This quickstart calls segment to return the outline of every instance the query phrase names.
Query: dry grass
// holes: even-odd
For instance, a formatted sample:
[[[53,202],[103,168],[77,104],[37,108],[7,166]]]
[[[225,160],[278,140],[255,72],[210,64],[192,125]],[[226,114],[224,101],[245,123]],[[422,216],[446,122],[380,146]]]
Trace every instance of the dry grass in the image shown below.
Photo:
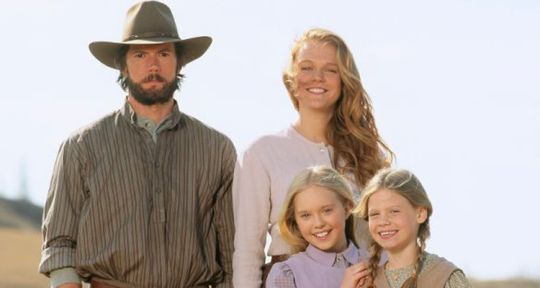
[[[2,244],[0,247],[0,287],[26,288],[47,287],[48,283],[48,279],[42,275],[38,273],[38,267],[40,259],[41,235],[38,231],[29,231],[10,229],[0,229],[0,237]]]
[[[540,282],[529,279],[514,278],[516,279],[501,280],[495,281],[480,281],[472,280],[472,286],[475,288],[506,288],[510,287],[515,288],[540,288]]]

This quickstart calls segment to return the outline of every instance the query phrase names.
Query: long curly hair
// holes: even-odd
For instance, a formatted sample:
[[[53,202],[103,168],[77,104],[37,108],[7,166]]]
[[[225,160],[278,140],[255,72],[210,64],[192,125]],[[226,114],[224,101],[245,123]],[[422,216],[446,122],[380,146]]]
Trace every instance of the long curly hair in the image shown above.
[[[406,199],[415,208],[421,207],[426,209],[427,213],[426,220],[420,224],[417,235],[418,253],[412,276],[405,281],[402,288],[416,288],[418,275],[422,269],[422,261],[426,245],[426,241],[430,235],[429,219],[433,212],[432,205],[423,186],[417,177],[409,171],[404,169],[391,169],[387,168],[381,170],[370,180],[365,188],[361,199],[358,205],[353,211],[353,213],[364,220],[369,221],[368,212],[368,206],[370,197],[377,192],[384,189],[388,189],[397,193]],[[369,248],[371,256],[369,262],[371,270],[371,278],[375,279],[379,262],[381,258],[382,247],[372,239]]]
[[[298,71],[297,62],[297,55],[303,43],[310,41],[315,41],[332,45],[336,48],[336,56],[342,87],[340,95],[335,105],[334,112],[329,122],[329,128],[326,137],[334,149],[335,156],[333,160],[333,166],[344,175],[353,174],[357,185],[361,187],[381,168],[388,167],[393,160],[394,154],[381,138],[378,132],[373,115],[371,101],[363,86],[352,54],[346,44],[339,36],[332,32],[324,29],[316,28],[306,31],[300,39],[296,41],[292,49],[289,63],[282,76],[284,84],[296,110],[300,109],[299,104],[295,96],[297,86],[296,77]]]

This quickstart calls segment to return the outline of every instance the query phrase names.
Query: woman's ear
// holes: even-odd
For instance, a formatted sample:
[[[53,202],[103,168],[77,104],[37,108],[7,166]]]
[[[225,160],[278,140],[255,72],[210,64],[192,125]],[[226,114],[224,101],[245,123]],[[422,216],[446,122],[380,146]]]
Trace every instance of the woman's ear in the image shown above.
[[[419,207],[417,208],[416,209],[416,219],[418,224],[420,224],[424,223],[427,219],[427,209],[424,207]]]

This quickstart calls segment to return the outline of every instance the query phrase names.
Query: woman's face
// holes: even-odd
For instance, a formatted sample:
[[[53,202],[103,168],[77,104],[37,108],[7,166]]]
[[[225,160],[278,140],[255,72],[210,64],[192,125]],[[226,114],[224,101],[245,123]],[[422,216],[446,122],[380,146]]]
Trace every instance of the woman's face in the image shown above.
[[[332,113],[335,105],[341,93],[341,79],[336,56],[336,47],[328,43],[324,43],[316,41],[305,41],[301,46],[299,50],[294,64],[297,72],[294,80],[296,84],[296,89],[294,95],[298,101],[300,113],[307,111],[316,112]]]

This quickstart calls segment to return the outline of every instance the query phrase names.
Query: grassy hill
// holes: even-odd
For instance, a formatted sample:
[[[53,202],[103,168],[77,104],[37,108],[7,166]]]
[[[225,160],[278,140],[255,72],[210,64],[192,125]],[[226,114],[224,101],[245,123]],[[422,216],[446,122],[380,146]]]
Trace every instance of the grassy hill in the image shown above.
[[[529,279],[523,279],[518,278],[514,279],[503,280],[493,281],[479,281],[471,280],[473,288],[510,288],[508,287],[515,288],[540,288],[540,281],[536,281]]]
[[[21,288],[27,288],[48,287],[48,279],[38,273],[38,267],[40,259],[41,233],[36,230],[25,230],[9,228],[0,229],[0,238],[2,242],[0,246],[0,287]]]
[[[42,207],[35,205],[28,201],[24,200],[12,200],[0,197],[0,228],[8,228],[39,231],[40,229],[43,210]]]
[[[0,197],[0,237],[2,245],[0,245],[0,287],[26,288],[43,287],[48,287],[48,279],[38,273],[38,267],[40,259],[41,241],[41,235],[40,231],[42,212],[42,208],[24,200],[11,200]]]

